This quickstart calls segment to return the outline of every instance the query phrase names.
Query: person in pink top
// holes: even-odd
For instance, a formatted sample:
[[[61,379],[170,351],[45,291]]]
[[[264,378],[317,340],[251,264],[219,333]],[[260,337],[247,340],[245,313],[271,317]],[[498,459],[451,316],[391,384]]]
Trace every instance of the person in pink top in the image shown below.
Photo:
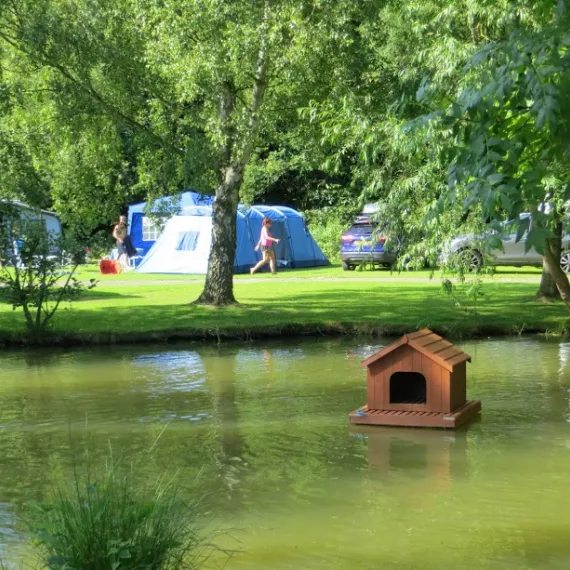
[[[276,266],[275,255],[273,248],[273,243],[279,243],[279,239],[273,238],[270,233],[271,221],[268,217],[264,217],[259,241],[255,247],[255,251],[258,251],[261,246],[262,256],[263,254],[262,260],[257,263],[254,267],[250,268],[250,274],[254,274],[259,268],[268,263],[269,263],[272,275],[276,273],[275,266]]]

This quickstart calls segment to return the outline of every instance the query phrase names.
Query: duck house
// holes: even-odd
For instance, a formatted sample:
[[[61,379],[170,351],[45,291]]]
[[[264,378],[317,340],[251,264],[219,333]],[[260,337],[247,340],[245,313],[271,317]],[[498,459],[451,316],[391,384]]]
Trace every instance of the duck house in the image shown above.
[[[419,427],[455,428],[463,424],[480,412],[481,402],[474,400],[468,401],[466,397],[466,365],[472,357],[428,329],[423,330],[403,336],[400,340],[386,347],[362,362],[362,366],[367,368],[367,404],[350,414],[351,423],[358,424]]]

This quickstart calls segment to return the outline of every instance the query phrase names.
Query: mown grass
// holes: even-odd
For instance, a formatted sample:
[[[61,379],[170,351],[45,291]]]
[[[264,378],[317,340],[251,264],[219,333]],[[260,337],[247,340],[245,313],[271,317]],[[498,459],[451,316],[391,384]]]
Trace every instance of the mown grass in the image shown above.
[[[87,342],[135,342],[174,338],[245,338],[258,335],[326,332],[396,334],[426,326],[449,335],[508,334],[527,331],[540,332],[560,332],[565,330],[568,315],[562,303],[543,303],[535,299],[536,283],[506,283],[496,280],[486,281],[481,286],[482,295],[475,305],[465,294],[468,285],[459,285],[453,298],[443,293],[438,279],[428,282],[395,282],[380,279],[376,282],[303,280],[297,281],[280,281],[280,276],[265,276],[254,282],[236,280],[235,293],[240,305],[218,308],[205,307],[190,304],[201,293],[202,281],[189,281],[184,284],[116,284],[105,280],[70,307],[63,307],[53,320],[52,337]],[[24,329],[22,316],[0,301],[0,334],[5,342],[21,342]]]
[[[373,270],[366,268],[349,271],[343,271],[339,264],[326,267],[285,270],[278,272],[282,278],[293,279],[372,279],[384,280],[388,278],[426,279],[433,278],[437,280],[441,274],[440,270],[404,271],[393,271],[382,268]],[[101,275],[96,265],[92,264],[79,268],[77,278],[87,280],[94,277],[103,283],[111,283],[119,281],[130,281],[134,282],[149,281],[173,281],[182,282],[197,281],[202,282],[205,275],[153,274],[146,274],[129,271],[116,275]],[[515,279],[520,280],[537,281],[541,273],[541,268],[525,267],[521,268],[509,267],[496,268],[495,273],[485,273],[480,276],[485,281],[495,281]],[[240,274],[235,276],[236,281],[255,279],[262,280],[267,277],[267,273],[260,272],[252,276],[248,274]]]

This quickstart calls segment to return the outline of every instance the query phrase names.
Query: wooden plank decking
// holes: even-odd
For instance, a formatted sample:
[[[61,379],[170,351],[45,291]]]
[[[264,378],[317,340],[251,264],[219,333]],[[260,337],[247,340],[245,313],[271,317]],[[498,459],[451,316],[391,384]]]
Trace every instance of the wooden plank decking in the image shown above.
[[[467,401],[463,406],[450,413],[410,411],[401,411],[369,410],[367,406],[363,406],[350,414],[350,419],[353,424],[416,427],[447,428],[453,429],[458,427],[466,422],[480,412],[481,408],[481,402],[477,400]]]

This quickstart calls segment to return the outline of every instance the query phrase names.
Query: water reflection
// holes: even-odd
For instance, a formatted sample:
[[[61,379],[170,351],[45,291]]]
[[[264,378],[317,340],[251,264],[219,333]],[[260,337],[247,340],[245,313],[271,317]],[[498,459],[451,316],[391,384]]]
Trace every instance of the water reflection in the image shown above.
[[[407,493],[402,499],[406,502],[420,503],[427,493],[443,493],[451,491],[454,481],[465,479],[469,476],[467,428],[455,431],[396,428],[363,427],[353,427],[354,434],[366,440],[369,477],[367,481],[380,482],[386,488],[399,487],[407,481]]]
[[[217,436],[217,444],[214,458],[226,491],[228,499],[232,500],[232,508],[240,508],[241,504],[237,490],[242,477],[242,472],[247,465],[245,460],[246,452],[246,444],[240,428],[240,414],[238,409],[237,394],[236,354],[225,355],[221,354],[212,358],[208,358],[204,363],[208,380],[208,387],[212,400]]]
[[[4,503],[0,503],[0,561],[5,560],[7,549],[6,547],[12,544],[16,543],[22,539],[22,536],[16,532],[16,519],[9,504]]]

